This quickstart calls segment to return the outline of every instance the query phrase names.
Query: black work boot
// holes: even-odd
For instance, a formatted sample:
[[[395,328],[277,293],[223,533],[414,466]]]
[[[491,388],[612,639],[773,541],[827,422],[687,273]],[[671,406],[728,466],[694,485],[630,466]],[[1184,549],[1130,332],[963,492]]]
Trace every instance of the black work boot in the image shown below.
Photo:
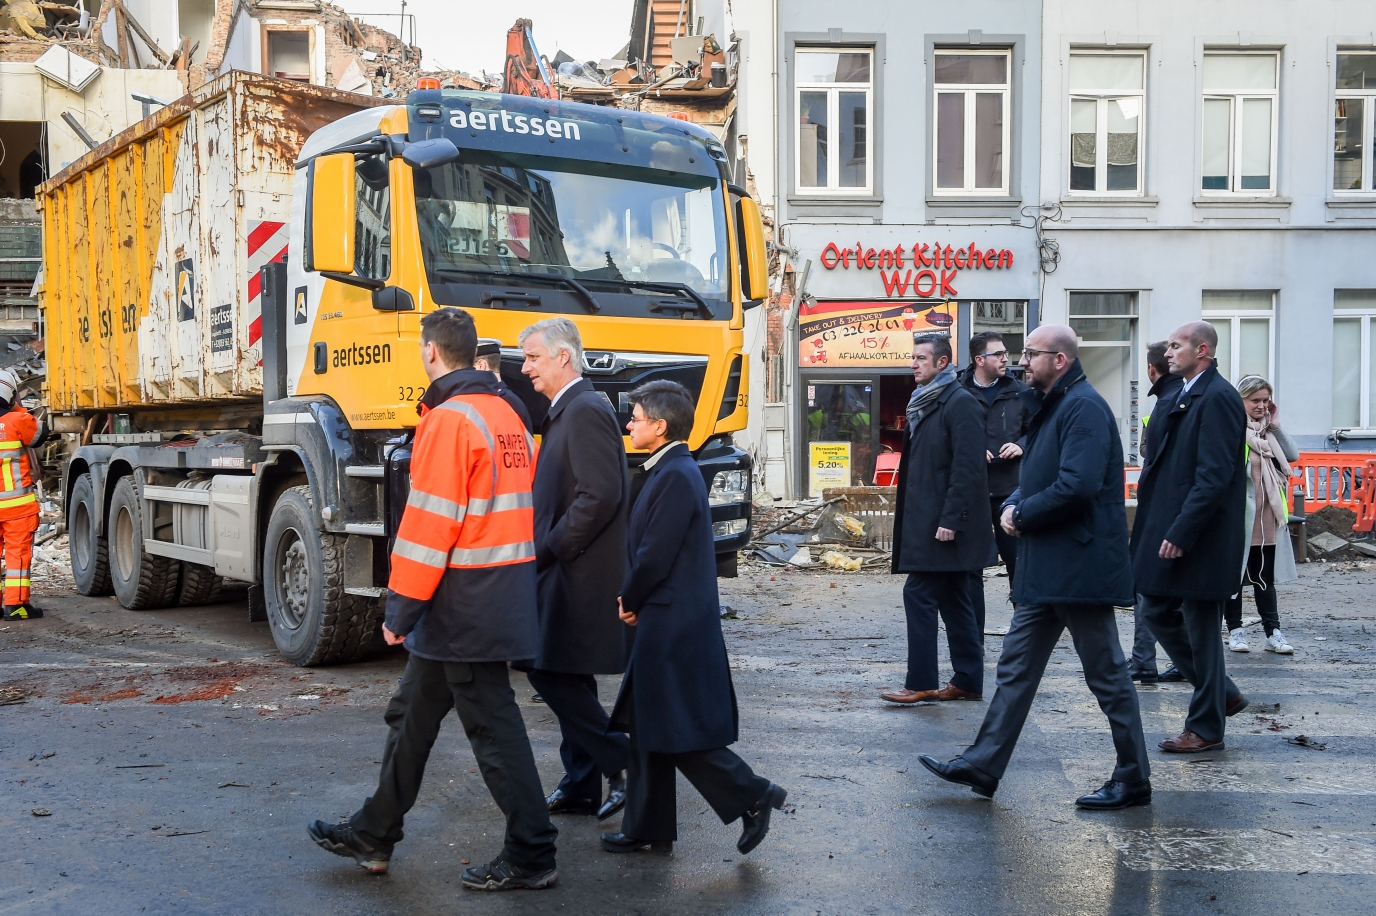
[[[463,887],[474,890],[501,891],[520,889],[545,889],[554,885],[558,879],[557,871],[553,866],[546,870],[526,869],[500,858],[484,865],[472,866],[463,871],[461,879]]]
[[[8,605],[4,606],[3,619],[7,621],[16,620],[34,619],[43,617],[43,611],[29,603],[28,602],[18,605]]]
[[[364,839],[348,824],[329,825],[317,819],[308,826],[308,832],[313,841],[326,850],[340,856],[353,858],[360,867],[372,874],[386,874],[393,849],[390,845],[376,845]]]

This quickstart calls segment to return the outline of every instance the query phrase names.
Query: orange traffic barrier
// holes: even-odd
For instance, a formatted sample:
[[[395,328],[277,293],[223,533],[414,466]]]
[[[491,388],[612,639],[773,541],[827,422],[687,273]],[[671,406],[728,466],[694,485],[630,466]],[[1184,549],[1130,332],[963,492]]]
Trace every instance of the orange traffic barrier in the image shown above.
[[[1301,452],[1299,461],[1292,463],[1292,479],[1288,495],[1291,510],[1294,510],[1294,489],[1302,488],[1307,514],[1329,506],[1337,506],[1354,511],[1357,515],[1354,532],[1371,532],[1376,524],[1376,455],[1369,453],[1343,452]]]

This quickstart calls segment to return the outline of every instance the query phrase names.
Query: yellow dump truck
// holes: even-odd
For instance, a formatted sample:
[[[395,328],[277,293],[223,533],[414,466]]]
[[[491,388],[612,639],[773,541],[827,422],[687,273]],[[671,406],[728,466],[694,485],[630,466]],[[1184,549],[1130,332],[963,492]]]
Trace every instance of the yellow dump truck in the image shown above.
[[[420,90],[398,104],[241,73],[230,73],[156,112],[53,176],[40,190],[45,257],[40,299],[46,324],[49,409],[72,443],[62,477],[74,576],[83,594],[115,594],[126,608],[148,608],[213,601],[225,580],[249,583],[250,614],[268,621],[282,656],[301,666],[354,660],[366,650],[382,617],[389,549],[408,491],[409,437],[427,381],[418,358],[419,318],[437,307],[458,306],[474,314],[480,335],[504,341],[502,375],[540,423],[549,405],[521,373],[517,333],[536,320],[562,314],[578,323],[585,343],[585,374],[626,420],[629,390],[654,378],[680,381],[698,397],[691,446],[710,488],[720,572],[734,575],[735,552],[750,537],[750,461],[730,437],[746,423],[747,366],[742,349],[743,311],[765,297],[765,249],[758,207],[730,182],[725,151],[710,133],[680,120],[573,103],[453,90]]]

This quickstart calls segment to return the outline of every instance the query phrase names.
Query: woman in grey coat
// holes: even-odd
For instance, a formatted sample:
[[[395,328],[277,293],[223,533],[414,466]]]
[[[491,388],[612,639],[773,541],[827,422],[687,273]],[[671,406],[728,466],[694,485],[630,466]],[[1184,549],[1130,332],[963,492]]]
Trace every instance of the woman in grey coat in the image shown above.
[[[1266,634],[1265,650],[1287,655],[1294,653],[1280,629],[1275,584],[1298,578],[1288,532],[1287,492],[1291,463],[1299,458],[1299,450],[1291,438],[1281,429],[1270,383],[1260,376],[1249,375],[1237,383],[1247,416],[1246,460],[1248,464],[1246,515],[1249,548],[1244,561],[1243,587],[1251,585]],[[1226,602],[1225,613],[1229,632],[1228,649],[1237,652],[1249,652],[1242,624],[1242,597],[1241,591]]]

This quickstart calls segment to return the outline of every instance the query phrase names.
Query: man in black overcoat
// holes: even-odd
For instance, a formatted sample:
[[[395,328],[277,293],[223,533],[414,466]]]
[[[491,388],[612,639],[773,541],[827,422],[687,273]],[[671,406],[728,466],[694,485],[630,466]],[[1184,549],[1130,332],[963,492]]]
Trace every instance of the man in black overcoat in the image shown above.
[[[617,616],[617,594],[626,565],[625,527],[629,501],[629,474],[618,422],[608,399],[582,377],[583,353],[578,327],[566,318],[544,319],[523,331],[519,338],[525,357],[522,371],[551,403],[540,430],[542,437],[533,490],[541,650],[527,674],[531,684],[558,718],[562,734],[561,755],[566,774],[548,800],[549,812],[610,816],[623,807],[628,744],[624,735],[608,732],[608,717],[599,700],[595,675],[622,674],[626,663],[626,628]],[[611,783],[605,803],[602,794],[602,777]]]
[[[1016,580],[1017,558],[1017,540],[1003,530],[1000,521],[1003,503],[1018,487],[1021,462],[1026,444],[1028,410],[1021,395],[1028,390],[1028,385],[1007,373],[1009,351],[1001,335],[991,330],[973,335],[969,341],[970,365],[958,377],[961,384],[974,395],[985,412],[986,452],[990,513],[997,549],[1005,564],[1011,594]],[[986,612],[983,571],[971,575],[972,598],[976,611],[977,626],[982,638],[985,627]]]
[[[997,689],[976,740],[962,755],[946,764],[924,755],[919,758],[926,768],[945,779],[972,787],[979,795],[992,796],[1007,767],[1049,659],[1064,630],[1069,628],[1087,682],[1109,720],[1118,759],[1110,780],[1096,792],[1076,800],[1081,808],[1112,809],[1150,803],[1149,767],[1136,694],[1119,641],[1113,605],[1129,606],[1133,601],[1123,489],[1123,454],[1116,421],[1106,402],[1088,382],[1077,357],[1078,343],[1073,329],[1063,325],[1040,326],[1028,336],[1022,360],[1034,390],[1022,395],[1031,417],[1019,486],[1004,503],[1000,525],[1018,539],[1020,573],[1014,585],[1015,611],[997,668]]]
[[[710,503],[702,474],[685,442],[693,426],[694,406],[691,395],[678,383],[657,380],[632,391],[633,415],[628,427],[634,447],[651,451],[629,523],[629,568],[620,592],[620,618],[636,628],[633,648],[612,717],[613,727],[631,733],[626,809],[620,832],[602,834],[601,845],[610,852],[630,853],[648,850],[668,855],[676,838],[676,771],[682,771],[725,824],[741,819],[744,826],[736,847],[743,855],[754,849],[769,830],[771,810],[782,808],[787,791],[757,775],[728,746],[738,738],[738,714],[721,623]]]
[[[971,393],[959,384],[951,364],[952,352],[948,336],[931,332],[914,335],[913,368],[917,386],[908,407],[908,426],[899,474],[893,538],[892,572],[909,574],[903,592],[908,634],[908,670],[904,688],[880,693],[884,700],[904,704],[933,700],[981,699],[983,679],[983,647],[970,588],[970,577],[996,561],[995,543],[989,517],[984,411]],[[938,613],[945,624],[954,674],[948,684],[940,686],[937,652]]]
[[[1183,733],[1158,745],[1170,753],[1193,753],[1223,748],[1225,719],[1242,711],[1248,703],[1227,675],[1221,632],[1225,600],[1239,591],[1245,544],[1246,464],[1244,454],[1246,419],[1240,395],[1216,367],[1217,333],[1207,322],[1195,321],[1178,327],[1168,339],[1167,357],[1172,373],[1183,381],[1157,400],[1148,425],[1149,452],[1138,483],[1138,507],[1131,538],[1133,570],[1145,617],[1153,633],[1194,689]]]

